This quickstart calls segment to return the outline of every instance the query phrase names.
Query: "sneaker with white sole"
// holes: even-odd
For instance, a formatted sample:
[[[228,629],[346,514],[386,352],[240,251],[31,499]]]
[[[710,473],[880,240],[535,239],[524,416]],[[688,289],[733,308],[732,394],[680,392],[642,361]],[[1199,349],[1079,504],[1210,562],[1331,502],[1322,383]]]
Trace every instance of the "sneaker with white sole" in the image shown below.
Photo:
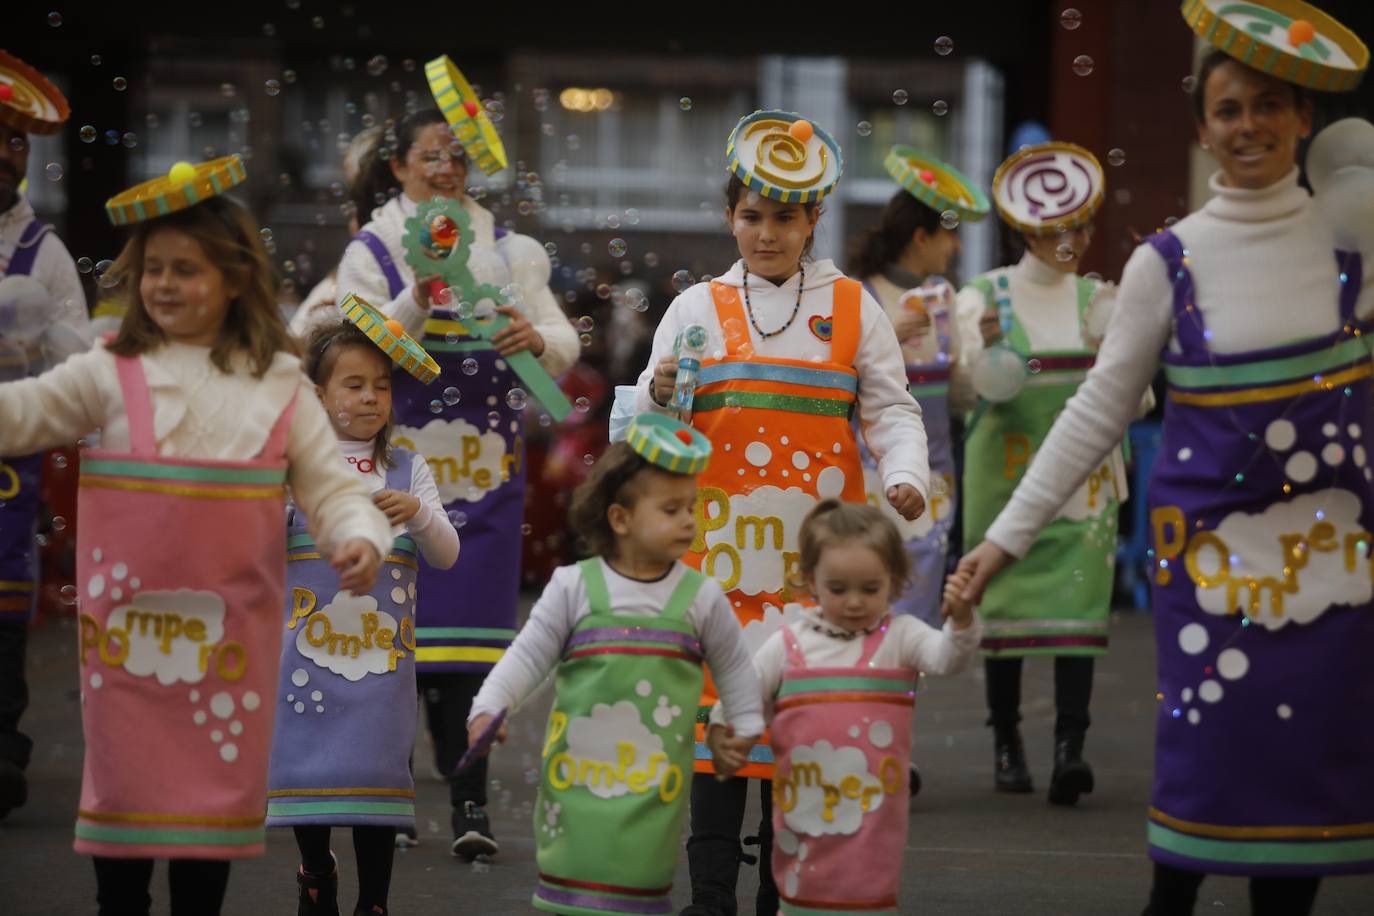
[[[395,838],[395,847],[399,849],[406,849],[415,847],[419,845],[419,840],[415,828],[402,828],[397,831]]]
[[[452,855],[471,861],[480,856],[493,856],[500,850],[491,831],[488,816],[484,809],[472,801],[464,802],[462,809],[454,811],[452,820],[455,838],[451,846]]]

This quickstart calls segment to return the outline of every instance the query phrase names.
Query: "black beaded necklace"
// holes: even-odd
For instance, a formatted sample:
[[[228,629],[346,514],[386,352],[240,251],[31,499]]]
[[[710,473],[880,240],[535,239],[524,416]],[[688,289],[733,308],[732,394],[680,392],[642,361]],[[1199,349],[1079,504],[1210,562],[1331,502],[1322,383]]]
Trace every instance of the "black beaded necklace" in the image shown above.
[[[805,281],[804,265],[799,264],[800,280],[793,311],[786,323],[776,330],[771,332],[766,332],[759,326],[752,309],[748,285],[749,271],[746,263],[743,273],[744,296],[748,317],[752,326],[762,340],[779,335],[788,329],[795,321],[799,313]]]

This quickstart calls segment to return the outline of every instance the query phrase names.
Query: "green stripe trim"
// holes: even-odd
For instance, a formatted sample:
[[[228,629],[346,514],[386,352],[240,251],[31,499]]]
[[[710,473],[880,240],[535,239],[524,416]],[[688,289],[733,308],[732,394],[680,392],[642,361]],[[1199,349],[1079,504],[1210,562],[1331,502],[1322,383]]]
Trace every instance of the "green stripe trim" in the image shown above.
[[[946,382],[921,385],[913,384],[909,386],[909,391],[913,397],[918,399],[944,396],[948,395],[950,388],[950,384]]]
[[[415,635],[417,639],[513,639],[517,633],[515,629],[486,628],[440,627],[415,627]]]
[[[443,339],[435,339],[426,337],[423,343],[425,349],[432,352],[469,352],[494,349],[489,342],[480,340],[476,341],[461,341],[450,343]]]
[[[286,480],[286,469],[238,469],[197,466],[184,466],[101,459],[86,459],[82,461],[82,471],[89,474],[159,479],[187,480],[205,482],[244,484],[280,484]]]
[[[339,801],[307,802],[295,803],[270,801],[267,812],[269,817],[281,817],[304,816],[324,814],[359,814],[382,815],[390,814],[414,816],[414,804],[405,802],[359,802]]]
[[[1291,842],[1249,841],[1230,841],[1189,836],[1149,821],[1147,834],[1150,845],[1175,854],[1199,860],[1258,865],[1299,865],[1346,864],[1367,861],[1374,862],[1374,839]]]
[[[900,693],[907,693],[914,689],[914,682],[907,680],[900,681],[885,679],[857,677],[804,677],[795,679],[785,679],[780,688],[779,696],[804,693],[851,691],[876,691]]]
[[[203,829],[187,830],[123,827],[93,824],[78,820],[75,829],[76,836],[81,839],[102,842],[135,844],[247,846],[263,843],[265,839],[265,827],[257,827],[244,830],[225,830]]]
[[[865,910],[852,910],[840,908],[832,909],[818,909],[799,906],[780,900],[779,911],[784,916],[879,916],[896,913],[897,909]]]
[[[1232,366],[1189,366],[1165,365],[1165,373],[1169,384],[1175,387],[1200,389],[1242,385],[1260,385],[1286,382],[1349,366],[1369,358],[1370,352],[1363,338],[1351,337],[1332,347],[1302,355]]]
[[[820,416],[846,417],[850,414],[852,402],[833,399],[748,391],[733,391],[724,393],[697,394],[694,403],[694,411],[701,412],[730,407],[773,410]]]

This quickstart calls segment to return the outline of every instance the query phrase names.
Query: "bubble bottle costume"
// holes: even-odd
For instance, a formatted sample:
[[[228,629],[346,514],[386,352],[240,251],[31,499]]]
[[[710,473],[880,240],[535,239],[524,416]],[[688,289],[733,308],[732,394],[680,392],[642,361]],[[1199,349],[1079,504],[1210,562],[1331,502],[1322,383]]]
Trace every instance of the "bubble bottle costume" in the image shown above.
[[[293,505],[288,511],[285,627],[276,697],[277,715],[269,775],[267,826],[326,825],[372,825],[414,828],[414,786],[409,764],[415,736],[417,549],[416,540],[406,533],[396,536],[369,595],[340,591],[338,574],[319,552],[308,531],[304,514]],[[388,323],[366,301],[348,296],[343,313],[393,359],[395,365],[423,382],[438,378],[437,366],[395,322]],[[424,460],[408,449],[391,448],[392,466],[384,471],[386,490],[411,491],[413,461]]]
[[[80,650],[86,747],[75,850],[112,858],[245,858],[264,852],[264,806],[280,633],[275,613],[284,592],[286,442],[297,400],[293,397],[277,419],[258,457],[243,461],[177,458],[158,455],[153,408],[140,357],[116,357],[119,383],[129,421],[130,451],[88,450],[83,456],[79,486],[78,583],[81,593]],[[238,185],[247,175],[237,155],[194,166],[177,165],[172,176],[152,180],[114,197],[106,206],[113,223],[122,225],[183,209]],[[170,535],[195,518],[196,550]]]
[[[956,333],[953,294],[946,282],[937,287],[913,286],[914,276],[897,283],[885,273],[864,279],[864,286],[892,318],[908,310],[926,311],[933,325],[927,341],[903,342],[907,377],[912,395],[920,405],[927,436],[931,474],[931,493],[927,513],[910,523],[891,510],[883,496],[884,488],[873,457],[861,444],[869,500],[885,510],[905,537],[913,572],[911,586],[892,603],[896,612],[912,614],[937,627],[940,623],[940,596],[943,585],[949,534],[958,509],[951,431],[950,382],[958,354],[951,351],[952,333]],[[960,223],[981,221],[991,209],[986,195],[956,169],[909,146],[894,146],[885,159],[885,169],[907,194],[937,214],[954,213]]]
[[[1021,657],[1040,655],[1056,656],[1056,776],[1051,785],[1052,800],[1070,804],[1093,787],[1091,772],[1081,760],[1094,656],[1106,652],[1116,544],[1117,509],[1125,494],[1124,465],[1118,448],[1105,460],[1037,540],[1023,562],[993,578],[982,601],[989,704],[995,733],[997,788],[1010,792],[1032,791],[1018,728]],[[1007,502],[1060,411],[1082,383],[1096,356],[1086,320],[1098,282],[1058,270],[1028,251],[1019,264],[975,277],[960,294],[959,303],[973,386],[983,400],[970,419],[965,451],[964,534],[966,548],[981,541],[990,523]],[[1074,144],[1051,142],[1021,149],[1001,164],[994,176],[993,197],[1002,219],[1022,234],[1042,238],[1088,226],[1103,199],[1104,175],[1094,155]],[[979,351],[978,317],[993,309],[999,314],[1003,338]],[[1076,773],[1068,785],[1062,781],[1065,764]]]

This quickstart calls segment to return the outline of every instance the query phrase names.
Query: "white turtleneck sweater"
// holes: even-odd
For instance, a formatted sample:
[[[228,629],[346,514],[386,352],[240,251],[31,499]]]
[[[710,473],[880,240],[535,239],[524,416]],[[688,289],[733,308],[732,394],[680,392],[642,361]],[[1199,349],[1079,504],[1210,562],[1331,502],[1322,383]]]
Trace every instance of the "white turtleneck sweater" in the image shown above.
[[[878,458],[884,489],[907,483],[928,499],[929,475],[927,440],[920,409],[908,391],[904,358],[891,324],[882,308],[866,290],[861,295],[860,340],[853,367],[858,373],[858,415],[868,449]],[[833,313],[833,284],[846,276],[828,258],[805,264],[805,285],[797,318],[781,333],[764,340],[751,325],[748,331],[756,356],[819,362],[831,359],[831,345],[810,331],[811,317],[829,318]],[[673,345],[680,332],[693,323],[707,330],[706,358],[719,358],[724,352],[724,338],[708,283],[697,283],[674,299],[656,330],[650,359],[638,382],[636,412],[664,412],[649,396],[654,370],[660,360],[673,353]],[[753,274],[748,285],[754,316],[763,328],[770,331],[786,324],[796,304],[801,275],[797,273],[778,286]],[[739,260],[716,282],[742,289],[744,262]]]
[[[334,447],[335,435],[312,384],[301,372],[299,359],[280,351],[262,378],[253,377],[246,355],[238,353],[228,374],[212,365],[209,347],[166,342],[140,357],[152,403],[154,435],[159,456],[244,461],[259,455],[278,417],[294,395],[296,402],[287,442],[288,481],[294,501],[306,512],[314,538],[327,549],[349,538],[365,538],[384,556],[392,541],[388,523]],[[99,342],[91,351],[74,356],[39,377],[0,385],[0,454],[25,454],[71,442],[100,428],[103,448],[124,453],[131,447],[128,418],[113,356]]]
[[[1248,190],[1223,186],[1216,174],[1209,183],[1215,196],[1201,209],[1172,227],[1190,253],[1188,266],[1196,288],[1195,302],[1211,335],[1209,346],[1217,353],[1245,352],[1330,333],[1339,327],[1339,284],[1332,233],[1316,213],[1309,195],[1297,185],[1297,168],[1268,189]],[[1023,555],[1043,527],[1122,436],[1159,365],[1165,347],[1177,352],[1172,306],[1172,284],[1164,262],[1151,245],[1142,244],[1127,263],[1116,305],[1093,370],[1062,412],[1009,503],[988,531],[987,539],[1015,555]],[[1374,283],[1366,281],[1356,309],[1361,318],[1374,313]],[[1365,263],[1374,265],[1374,252],[1363,252]]]
[[[1019,321],[1027,333],[1032,350],[1078,350],[1085,346],[1079,319],[1077,281],[1073,273],[1058,270],[1027,251],[1017,264],[1008,269],[1010,298]],[[956,307],[962,340],[961,361],[965,370],[983,346],[982,335],[978,328],[979,320],[989,310],[983,292],[972,286],[966,286],[957,294]]]
[[[465,196],[460,203],[470,218],[474,239],[467,264],[477,281],[503,287],[514,283],[520,293],[513,304],[524,314],[544,340],[544,351],[537,359],[550,375],[559,376],[576,362],[581,348],[578,336],[549,288],[551,266],[547,252],[535,239],[513,232],[496,241],[492,213]],[[416,214],[417,204],[402,194],[376,210],[364,229],[379,237],[390,253],[405,287],[394,299],[375,257],[362,241],[352,241],[346,248],[337,273],[337,296],[340,302],[349,293],[357,295],[402,324],[408,334],[419,339],[429,312],[418,307],[412,291],[415,274],[405,259],[402,240],[406,232],[405,221]],[[300,322],[293,321],[293,330],[305,337],[314,325],[338,315],[328,310],[313,310]]]

